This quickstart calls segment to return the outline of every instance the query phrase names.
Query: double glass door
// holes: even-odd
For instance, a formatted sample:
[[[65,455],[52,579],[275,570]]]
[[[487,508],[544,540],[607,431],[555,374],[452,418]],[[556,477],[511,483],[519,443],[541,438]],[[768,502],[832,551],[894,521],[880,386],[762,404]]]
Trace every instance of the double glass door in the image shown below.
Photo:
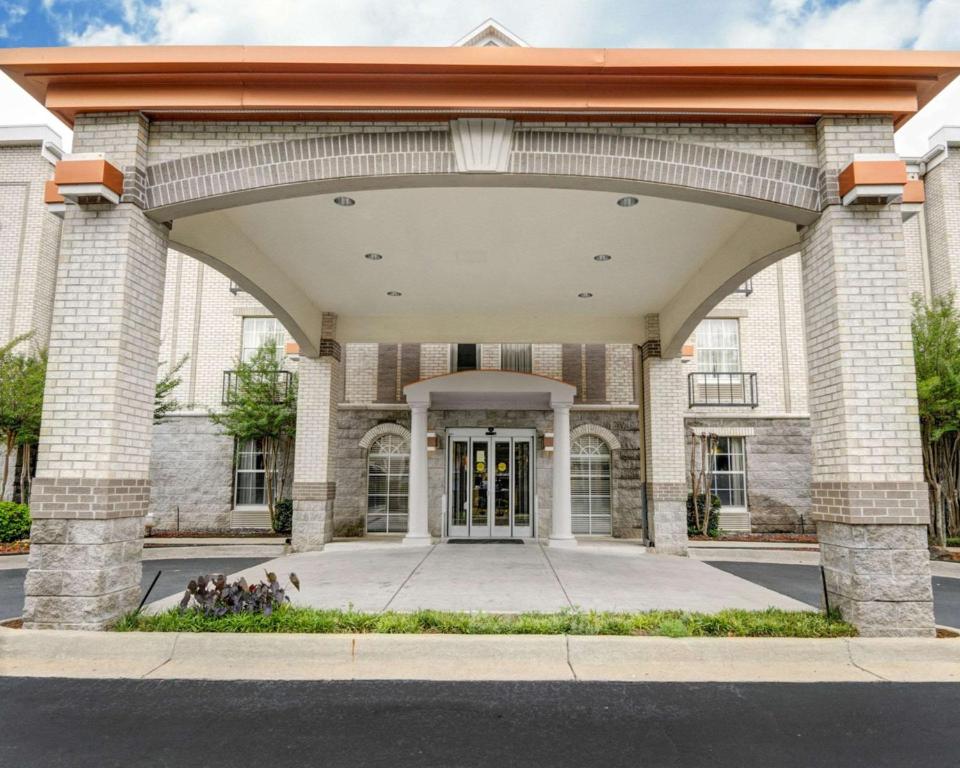
[[[448,535],[453,538],[528,538],[533,536],[533,488],[534,432],[525,430],[495,430],[493,435],[481,430],[451,431],[449,438]]]

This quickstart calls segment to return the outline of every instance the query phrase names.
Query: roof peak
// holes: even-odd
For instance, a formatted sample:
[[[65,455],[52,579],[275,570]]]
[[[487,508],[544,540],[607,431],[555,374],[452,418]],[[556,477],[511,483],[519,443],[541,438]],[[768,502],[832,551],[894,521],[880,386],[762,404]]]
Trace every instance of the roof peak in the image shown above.
[[[454,47],[529,47],[528,43],[510,31],[493,17],[489,17],[453,44]]]

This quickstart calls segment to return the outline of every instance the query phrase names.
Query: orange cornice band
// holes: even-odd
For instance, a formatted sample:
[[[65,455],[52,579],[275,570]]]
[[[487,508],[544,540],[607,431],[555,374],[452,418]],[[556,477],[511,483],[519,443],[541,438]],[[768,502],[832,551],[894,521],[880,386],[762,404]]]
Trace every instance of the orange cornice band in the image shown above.
[[[100,184],[106,187],[118,195],[123,195],[123,175],[121,171],[105,160],[75,160],[65,159],[58,162],[55,169],[54,182],[59,186],[94,184]]]
[[[907,181],[906,163],[902,160],[859,160],[853,162],[841,171],[838,178],[840,195],[844,196],[855,187],[866,185],[872,186],[881,185],[905,185]]]
[[[921,204],[925,202],[925,194],[924,181],[917,179],[915,180],[908,180],[904,186],[902,202],[906,204]]]
[[[44,203],[49,204],[60,204],[65,202],[64,197],[59,194],[56,181],[52,180],[45,181],[44,192]]]
[[[890,116],[898,125],[908,119],[960,74],[960,53],[919,51],[715,50],[339,47],[139,47],[0,49],[0,69],[71,125],[79,113],[139,110],[154,119],[224,119],[263,116],[293,120],[324,116],[375,120],[439,118],[476,114],[522,117],[625,120],[677,117],[688,120],[760,116],[763,122],[812,121],[825,114],[873,114]]]

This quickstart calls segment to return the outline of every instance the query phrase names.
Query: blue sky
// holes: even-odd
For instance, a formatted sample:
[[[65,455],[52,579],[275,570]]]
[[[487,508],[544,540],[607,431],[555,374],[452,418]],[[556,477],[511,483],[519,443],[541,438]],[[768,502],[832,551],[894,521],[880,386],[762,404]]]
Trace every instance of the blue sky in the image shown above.
[[[66,45],[185,44],[364,45],[448,45],[491,15],[534,46],[657,47],[755,47],[960,49],[960,0],[643,0],[420,0],[411,3],[391,0],[216,0],[0,0],[0,47]],[[926,136],[944,122],[960,123],[960,87],[953,87],[901,133],[902,152],[918,154],[926,148]],[[0,75],[0,123],[51,121],[42,108],[32,105],[22,92]]]

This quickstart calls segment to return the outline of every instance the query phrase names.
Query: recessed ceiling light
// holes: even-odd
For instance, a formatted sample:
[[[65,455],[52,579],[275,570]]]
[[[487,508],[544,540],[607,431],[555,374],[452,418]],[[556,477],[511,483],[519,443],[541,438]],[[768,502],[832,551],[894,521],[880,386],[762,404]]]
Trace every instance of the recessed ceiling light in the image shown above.
[[[624,207],[631,207],[635,205],[639,202],[637,197],[630,196],[626,196],[617,200],[617,205]]]
[[[402,293],[398,291],[388,291],[386,296],[394,297],[398,297],[402,296]]]
[[[372,252],[370,253],[366,253],[364,257],[365,259],[373,261],[377,261],[382,260],[383,256],[381,254]]]
[[[582,292],[578,294],[578,297],[584,299],[592,298],[593,294],[590,292]]]
[[[594,260],[598,262],[606,262],[611,260],[612,256],[608,254],[598,254],[593,257]]]
[[[353,198],[346,196],[338,196],[333,199],[335,204],[342,206],[347,207],[355,205],[355,201]]]

